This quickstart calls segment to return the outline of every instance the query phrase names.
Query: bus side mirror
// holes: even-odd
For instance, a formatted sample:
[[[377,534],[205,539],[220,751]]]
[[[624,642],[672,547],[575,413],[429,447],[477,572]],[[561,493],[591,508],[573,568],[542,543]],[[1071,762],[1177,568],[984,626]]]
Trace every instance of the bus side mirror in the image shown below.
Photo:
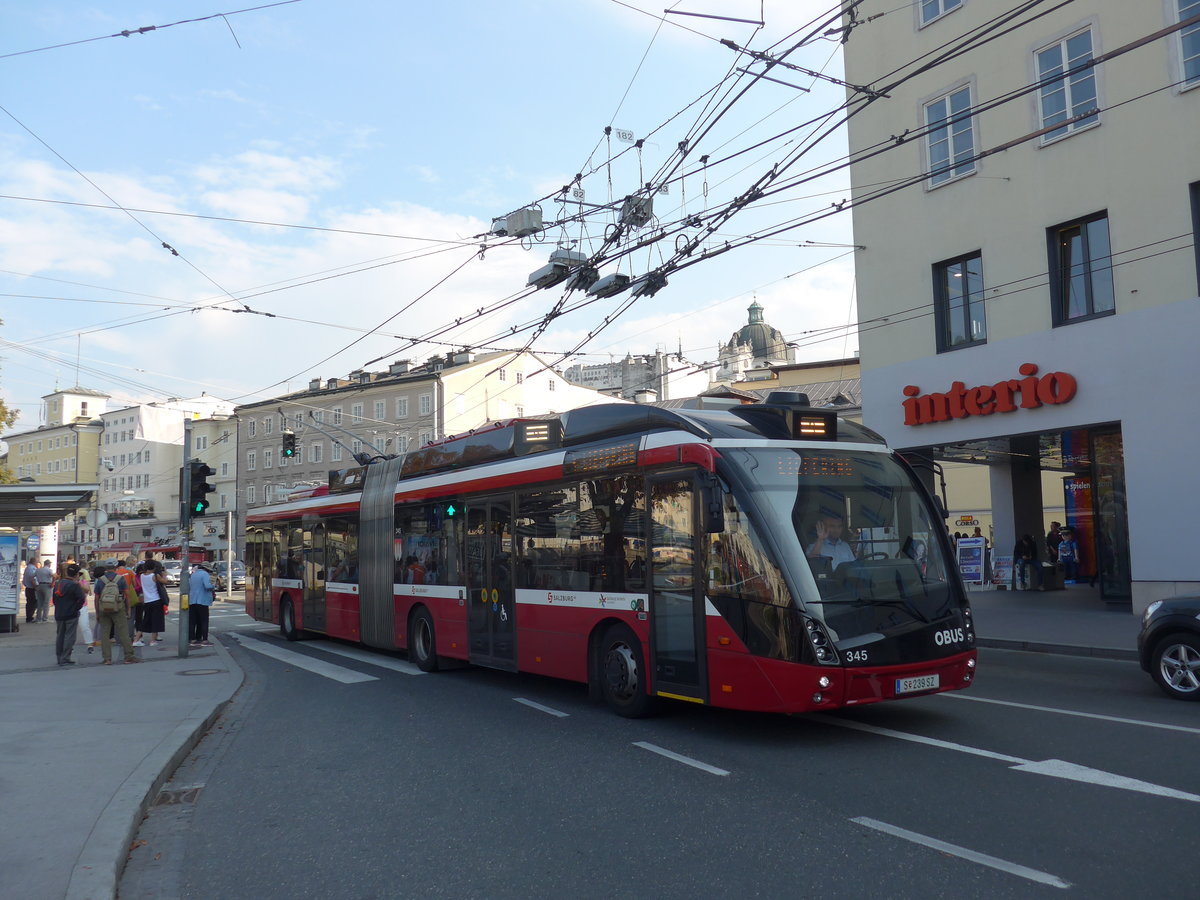
[[[714,473],[704,473],[701,477],[700,490],[702,509],[702,532],[710,534],[724,532],[724,514],[723,493],[719,480]]]

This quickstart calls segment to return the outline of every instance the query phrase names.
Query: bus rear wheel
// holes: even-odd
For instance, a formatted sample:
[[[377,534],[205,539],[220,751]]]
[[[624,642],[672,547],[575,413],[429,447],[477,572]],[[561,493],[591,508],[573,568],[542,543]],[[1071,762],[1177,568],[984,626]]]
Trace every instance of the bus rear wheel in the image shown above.
[[[654,709],[654,700],[648,693],[643,651],[640,642],[632,630],[624,624],[614,624],[606,630],[598,648],[597,673],[600,683],[600,692],[608,706],[619,715],[630,718],[638,718],[651,714]]]
[[[281,604],[280,617],[280,627],[282,636],[289,641],[296,641],[300,638],[300,633],[296,626],[296,623],[293,605],[291,599],[284,599]]]
[[[421,607],[413,615],[409,631],[409,658],[422,672],[433,672],[438,670],[439,664],[436,652],[436,636],[432,617],[427,608]]]

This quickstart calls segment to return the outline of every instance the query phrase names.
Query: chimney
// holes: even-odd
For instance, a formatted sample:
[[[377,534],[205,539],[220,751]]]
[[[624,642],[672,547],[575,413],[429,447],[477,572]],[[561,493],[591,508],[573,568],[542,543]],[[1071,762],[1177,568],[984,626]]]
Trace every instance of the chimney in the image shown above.
[[[408,374],[410,367],[410,360],[406,359],[397,360],[390,364],[388,370],[388,375],[399,375]]]
[[[321,378],[315,378],[310,381],[308,389],[310,391],[319,391],[321,388]]]
[[[638,404],[649,404],[657,401],[657,392],[653,390],[639,390],[634,393],[634,402]]]

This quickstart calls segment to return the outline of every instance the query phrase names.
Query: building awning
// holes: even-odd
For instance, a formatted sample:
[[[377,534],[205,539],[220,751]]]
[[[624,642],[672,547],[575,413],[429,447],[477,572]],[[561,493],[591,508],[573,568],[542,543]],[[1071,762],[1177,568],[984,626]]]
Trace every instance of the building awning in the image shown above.
[[[0,485],[0,525],[17,529],[48,526],[65,518],[74,512],[92,507],[99,489],[100,484],[52,484],[20,483],[12,485]]]

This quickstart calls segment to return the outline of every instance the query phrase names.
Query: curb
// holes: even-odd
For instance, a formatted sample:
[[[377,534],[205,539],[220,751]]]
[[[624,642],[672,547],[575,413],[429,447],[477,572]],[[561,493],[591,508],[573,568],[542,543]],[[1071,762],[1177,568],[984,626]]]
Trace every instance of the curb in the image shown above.
[[[976,637],[976,647],[1052,654],[1138,662],[1140,658],[1137,651],[1117,648],[1092,647],[1058,643],[1003,639],[993,639]]]
[[[140,762],[138,766],[123,782],[98,818],[90,835],[76,858],[64,900],[113,900],[131,846],[143,819],[166,781],[197,745],[229,704],[244,681],[245,674],[218,640],[213,644],[227,669],[237,678],[237,684],[226,699],[218,703],[211,713],[201,719],[192,717],[184,721]],[[143,790],[140,785],[148,783],[149,787]]]

